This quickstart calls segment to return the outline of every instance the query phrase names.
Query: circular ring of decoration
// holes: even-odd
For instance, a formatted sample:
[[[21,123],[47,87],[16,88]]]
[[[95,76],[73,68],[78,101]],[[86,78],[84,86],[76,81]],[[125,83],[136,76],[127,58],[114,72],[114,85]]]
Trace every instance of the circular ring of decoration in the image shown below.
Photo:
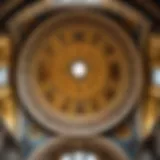
[[[109,140],[102,138],[61,138],[63,137],[51,141],[42,147],[37,149],[37,150],[32,153],[28,160],[32,160],[43,159],[50,160],[54,157],[55,160],[62,159],[60,160],[67,159],[85,159],[91,159],[98,160],[96,159],[106,160],[104,159],[113,160],[128,160],[128,158],[125,154],[124,151],[112,142]]]
[[[58,15],[47,20],[36,29],[26,42],[19,55],[17,62],[15,73],[17,95],[29,113],[41,124],[49,130],[58,132],[64,134],[94,134],[111,128],[121,121],[130,113],[141,94],[143,87],[144,69],[142,61],[142,57],[129,36],[113,21],[108,17],[104,17],[101,15],[88,12],[78,12],[73,11]]]

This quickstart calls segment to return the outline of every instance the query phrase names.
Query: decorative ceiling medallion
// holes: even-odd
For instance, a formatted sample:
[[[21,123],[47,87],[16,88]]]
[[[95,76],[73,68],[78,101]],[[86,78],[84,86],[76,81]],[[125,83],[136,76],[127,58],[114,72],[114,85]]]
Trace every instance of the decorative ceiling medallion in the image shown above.
[[[16,76],[16,85],[18,97],[31,115],[43,125],[52,131],[56,131],[64,134],[94,134],[111,128],[121,121],[131,110],[138,99],[143,88],[143,84],[144,72],[140,54],[126,33],[113,21],[107,17],[103,17],[100,15],[87,12],[73,12],[62,14],[47,20],[39,26],[29,38],[21,52],[17,61]]]
[[[65,138],[61,137],[54,140],[50,140],[50,142],[42,147],[41,147],[34,152],[33,153],[28,159],[29,160],[35,160],[40,159],[52,160],[54,156],[54,158],[56,160],[68,160],[75,159],[84,160],[82,159],[91,160],[128,160],[127,156],[124,153],[120,148],[110,141],[106,139],[102,138]]]

